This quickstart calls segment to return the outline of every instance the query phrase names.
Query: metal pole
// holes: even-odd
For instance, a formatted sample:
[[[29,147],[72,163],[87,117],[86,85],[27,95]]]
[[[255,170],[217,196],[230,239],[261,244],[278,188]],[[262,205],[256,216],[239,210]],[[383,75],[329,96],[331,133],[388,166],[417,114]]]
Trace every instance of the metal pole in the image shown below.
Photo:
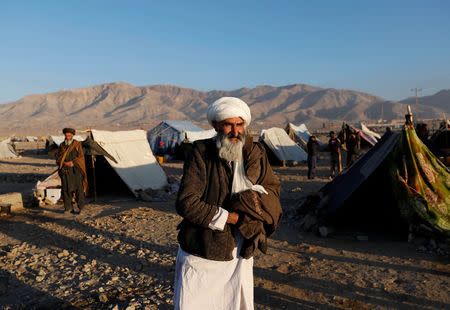
[[[417,121],[418,119],[418,90],[419,89],[415,88],[416,96],[416,117],[415,117]]]
[[[415,103],[415,110],[416,114],[414,118],[416,119],[416,122],[418,122],[418,92],[423,90],[421,89],[423,88],[418,89],[420,88],[413,88],[415,89],[411,89],[411,91],[415,91],[416,102]]]

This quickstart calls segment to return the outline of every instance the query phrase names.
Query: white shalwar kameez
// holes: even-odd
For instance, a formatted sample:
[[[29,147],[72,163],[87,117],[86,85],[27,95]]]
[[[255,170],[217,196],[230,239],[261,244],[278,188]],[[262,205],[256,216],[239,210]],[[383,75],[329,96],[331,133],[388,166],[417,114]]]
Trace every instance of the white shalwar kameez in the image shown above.
[[[250,310],[254,309],[253,296],[253,257],[246,259],[238,255],[244,241],[242,235],[235,229],[235,240],[236,246],[232,252],[233,258],[231,261],[218,261],[210,260],[190,254],[179,248],[176,261],[176,265],[174,295],[175,309],[186,310]],[[243,167],[242,162],[235,162],[234,175],[232,187],[232,192],[237,193],[248,189],[252,189],[258,192],[268,194],[261,185],[253,185],[246,175]],[[219,208],[209,227],[212,229],[223,230],[229,213],[225,209]]]

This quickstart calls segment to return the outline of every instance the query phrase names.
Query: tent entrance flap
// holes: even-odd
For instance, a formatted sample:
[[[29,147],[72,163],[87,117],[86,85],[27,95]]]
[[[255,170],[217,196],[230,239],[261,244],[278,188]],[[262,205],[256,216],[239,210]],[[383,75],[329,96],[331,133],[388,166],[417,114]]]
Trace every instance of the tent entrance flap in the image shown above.
[[[108,162],[104,156],[96,156],[94,164],[95,170],[93,166],[93,162],[89,154],[86,159],[86,166],[89,188],[88,196],[93,197],[96,195],[103,196],[113,194],[116,196],[124,196],[135,195],[131,191],[127,185],[115,171]],[[96,193],[93,192],[95,188]],[[94,178],[94,172],[95,174],[95,181]]]
[[[155,189],[161,189],[168,185],[167,179],[166,175],[157,161],[151,150],[147,140],[147,136],[145,130],[119,131],[114,132],[110,131],[92,130],[93,139],[109,154],[116,160],[116,162],[109,158],[105,158],[111,166],[137,198],[138,191],[150,188]]]
[[[397,236],[403,240],[407,239],[408,231],[408,222],[402,217],[399,209],[396,205],[396,197],[391,186],[380,186],[386,179],[387,163],[383,163],[367,177],[345,201],[341,207],[334,212],[326,216],[327,222],[332,223],[334,227],[367,232],[386,234],[393,236]]]

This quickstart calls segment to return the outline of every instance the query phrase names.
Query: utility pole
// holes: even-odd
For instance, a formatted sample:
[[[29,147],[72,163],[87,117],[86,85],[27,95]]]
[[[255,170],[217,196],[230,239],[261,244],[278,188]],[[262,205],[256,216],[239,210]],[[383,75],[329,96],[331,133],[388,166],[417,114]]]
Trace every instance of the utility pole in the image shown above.
[[[411,91],[415,91],[415,99],[416,97],[415,110],[416,114],[415,117],[417,123],[418,120],[418,94],[419,90],[421,93],[422,89],[423,88],[417,89],[419,88],[414,88],[416,89],[411,89]]]

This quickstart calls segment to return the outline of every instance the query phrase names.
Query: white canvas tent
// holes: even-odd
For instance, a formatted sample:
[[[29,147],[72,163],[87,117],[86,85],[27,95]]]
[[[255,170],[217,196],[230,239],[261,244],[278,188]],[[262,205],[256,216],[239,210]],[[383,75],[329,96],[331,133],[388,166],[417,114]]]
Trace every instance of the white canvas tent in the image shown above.
[[[43,181],[38,181],[35,188],[35,197],[41,202],[46,199],[53,204],[57,203],[61,196],[61,180],[59,176],[57,171],[53,173]]]
[[[137,191],[150,188],[155,189],[161,189],[168,184],[166,175],[156,160],[151,150],[147,138],[147,133],[143,130],[121,131],[110,131],[92,130],[93,139],[118,161],[117,163],[110,159],[105,157],[107,161],[134,194],[138,196]]]
[[[148,140],[151,148],[155,154],[159,152],[160,146],[160,142],[164,142],[162,147],[164,154],[175,154],[177,151],[177,147],[184,141],[186,134],[190,142],[193,142],[197,140],[211,138],[216,134],[214,130],[205,130],[195,125],[189,121],[169,121],[167,120],[162,122],[148,132]]]
[[[307,160],[307,153],[291,139],[285,131],[281,128],[274,127],[266,130],[262,130],[260,137],[260,141],[262,141],[273,153],[280,161],[294,161],[298,162]]]
[[[47,141],[49,146],[53,144],[54,144],[57,146],[59,146],[63,141],[64,143],[65,137],[63,136],[56,136],[52,135],[48,137]],[[76,140],[80,141],[84,141],[85,139],[85,138],[79,135],[75,135],[74,138]]]
[[[18,156],[14,150],[14,148],[9,144],[7,140],[0,142],[0,159],[17,158]]]
[[[61,186],[61,180],[59,176],[57,171],[55,171],[43,181],[38,181],[36,185],[36,189],[38,190],[43,189],[41,190],[48,188],[56,188]]]
[[[184,131],[182,134],[181,140],[183,140],[186,136],[190,142],[192,143],[198,140],[201,140],[210,138],[214,137],[217,133],[214,128],[210,130],[196,131]]]

